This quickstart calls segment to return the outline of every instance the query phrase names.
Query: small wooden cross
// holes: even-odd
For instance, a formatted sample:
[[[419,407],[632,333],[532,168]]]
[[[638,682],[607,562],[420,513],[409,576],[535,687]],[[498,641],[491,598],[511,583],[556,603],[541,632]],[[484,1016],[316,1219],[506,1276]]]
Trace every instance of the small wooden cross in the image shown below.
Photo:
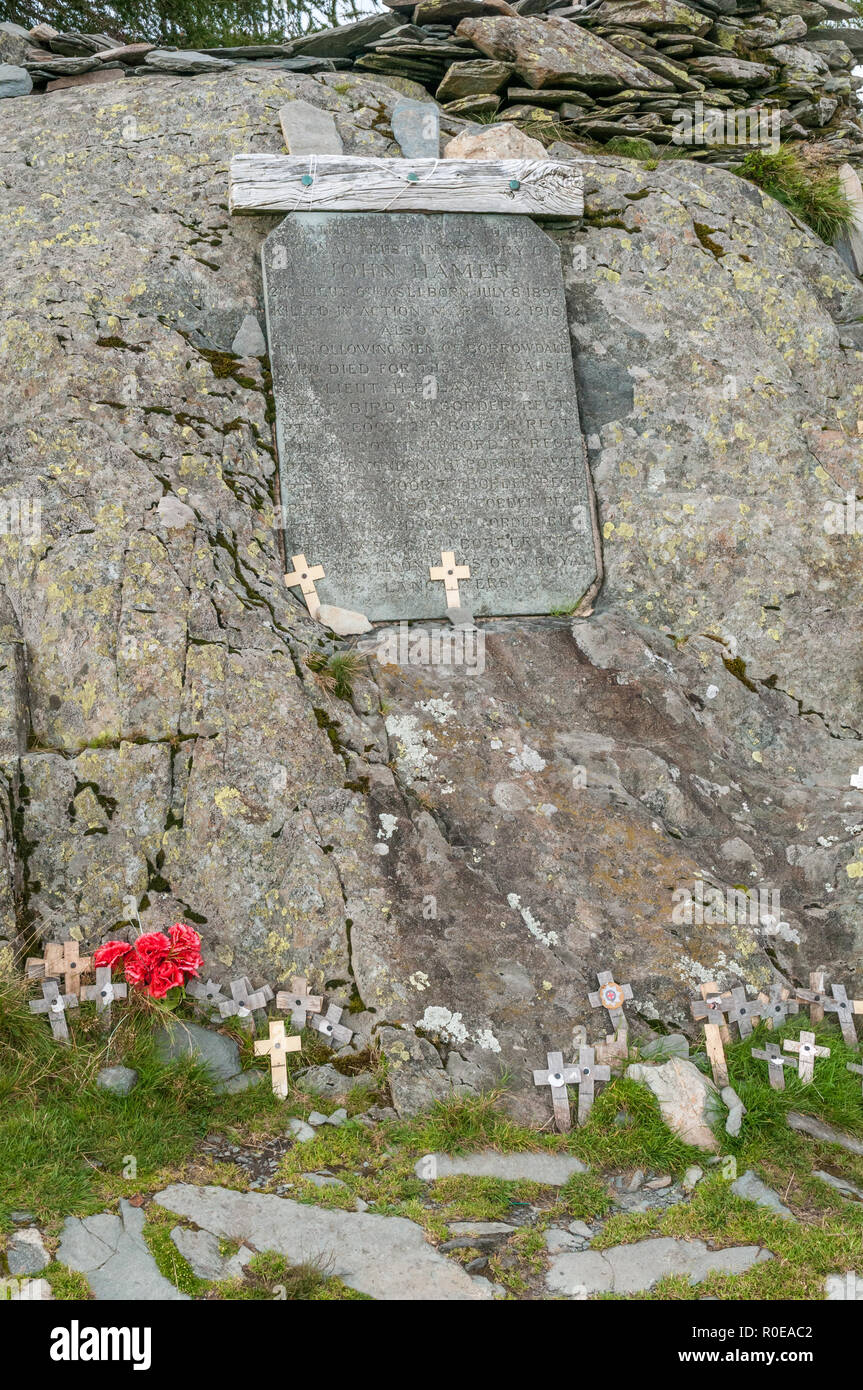
[[[253,1032],[255,1025],[252,1011],[265,1007],[267,1003],[273,999],[273,992],[269,985],[264,985],[253,992],[249,977],[240,977],[230,983],[230,987],[232,998],[218,1005],[219,1014],[223,1018],[234,1016],[238,1017],[246,1028]]]
[[[308,1014],[316,1014],[322,1011],[323,996],[312,996],[308,994],[307,978],[303,977],[293,977],[291,981],[292,991],[279,991],[276,996],[276,1006],[279,1010],[290,1011],[292,1026],[302,1028],[306,1026]]]
[[[575,1065],[564,1066],[562,1052],[547,1053],[547,1070],[533,1070],[534,1085],[550,1085],[556,1126],[559,1132],[566,1133],[571,1129],[571,1113],[567,1085],[579,1083],[581,1070]]]
[[[738,1025],[741,1038],[750,1035],[753,1030],[753,1020],[758,1020],[764,1014],[762,1005],[759,1000],[747,1001],[746,991],[743,986],[739,986],[730,991],[725,1008],[728,1018],[728,1023]]]
[[[863,1075],[863,1065],[849,1062],[845,1064],[847,1070]]]
[[[804,991],[797,990],[797,995],[803,1002],[810,1002],[810,1021],[814,1024],[823,1021],[825,1011],[820,996],[824,994],[826,988],[824,971],[810,972],[809,981],[810,998],[804,998]],[[818,1000],[811,999],[811,994],[819,996]]]
[[[43,958],[30,958],[27,962],[26,970],[29,978],[59,979],[63,977],[66,992],[80,997],[80,980],[82,975],[92,973],[92,958],[80,956],[78,943],[70,939],[62,943],[49,943],[45,945]]]
[[[286,1035],[285,1025],[283,1020],[270,1020],[269,1025],[269,1039],[255,1041],[254,1050],[256,1055],[269,1055],[273,1093],[282,1098],[286,1098],[288,1093],[287,1062],[287,1053],[301,1050],[301,1041],[299,1037]]]
[[[792,1059],[783,1057],[779,1045],[768,1042],[763,1050],[753,1048],[750,1053],[754,1059],[768,1061],[768,1077],[771,1088],[779,1090],[785,1090],[784,1067],[794,1065]]]
[[[590,1004],[595,1008],[601,1006],[605,1008],[612,1028],[616,1031],[628,1031],[628,1025],[623,1009],[623,1002],[632,998],[632,990],[630,985],[617,985],[611,972],[598,972],[597,978],[600,986],[599,991],[588,994]]]
[[[318,1014],[308,1018],[308,1025],[324,1037],[343,1044],[348,1043],[353,1036],[353,1032],[339,1022],[343,1009],[331,1003],[325,1015]]]
[[[827,995],[823,987],[823,975],[821,973],[822,989],[810,990],[797,989],[797,996],[801,1001],[810,1003],[810,1019],[817,1022],[823,1019],[825,1011],[837,1014],[844,1041],[852,1047],[857,1048],[857,1038],[853,1015],[858,1012],[863,1012],[863,1001],[849,1000],[844,986],[833,984],[831,988],[831,996]]]
[[[814,1078],[814,1063],[816,1057],[830,1057],[830,1048],[815,1046],[815,1036],[813,1032],[802,1031],[798,1040],[785,1039],[783,1043],[784,1050],[798,1054],[798,1077],[804,1085],[811,1084]]]
[[[190,980],[186,986],[186,992],[192,996],[205,1011],[211,1011],[218,1008],[221,1004],[229,1002],[217,983],[208,977],[206,982],[196,979]]]
[[[459,581],[470,579],[470,571],[468,565],[456,566],[455,555],[454,551],[441,551],[441,566],[430,566],[429,572],[431,580],[435,582],[443,581],[448,608],[460,608]]]
[[[725,1014],[728,995],[724,996],[725,1004],[715,981],[700,985],[701,999],[692,1002],[690,1006],[694,1019],[704,1021],[705,1043],[715,1084],[720,1088],[729,1085],[729,1078],[722,1039],[729,1040],[730,1036],[725,1025]]]
[[[762,1016],[770,1029],[782,1024],[789,1015],[796,1015],[799,1011],[799,1007],[796,1001],[791,998],[789,989],[775,982],[771,987],[769,995],[762,992],[759,997],[764,1007]]]
[[[313,617],[320,605],[314,581],[325,578],[325,571],[321,565],[309,565],[304,554],[292,555],[294,570],[290,573],[285,575],[285,582],[288,587],[300,586],[308,609]]]
[[[110,1025],[111,1017],[111,1005],[115,999],[123,999],[127,998],[128,988],[126,984],[112,981],[110,966],[100,966],[95,969],[95,984],[81,987],[81,998],[87,1002],[95,1002],[97,1013],[106,1027]]]
[[[45,979],[42,984],[43,999],[30,1001],[29,1008],[35,1014],[47,1014],[54,1039],[63,1044],[69,1044],[69,1035],[65,1017],[65,1009],[78,1007],[78,997],[75,993],[60,994],[56,979]]]
[[[578,1120],[579,1125],[585,1123],[593,1106],[595,1095],[594,1087],[596,1081],[609,1081],[611,1075],[610,1068],[606,1065],[596,1065],[593,1046],[581,1045],[578,1052],[578,1069],[579,1073]]]

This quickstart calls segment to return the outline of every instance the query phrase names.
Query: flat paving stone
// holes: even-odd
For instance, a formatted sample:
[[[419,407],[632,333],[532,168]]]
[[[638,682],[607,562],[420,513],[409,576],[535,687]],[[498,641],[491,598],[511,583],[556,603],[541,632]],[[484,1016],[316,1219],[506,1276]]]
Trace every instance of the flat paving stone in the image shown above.
[[[417,1176],[428,1181],[459,1175],[497,1178],[503,1180],[527,1180],[550,1186],[561,1186],[574,1174],[587,1172],[587,1166],[577,1159],[566,1155],[534,1152],[503,1154],[493,1150],[487,1150],[460,1156],[440,1154],[427,1155],[417,1161],[414,1170]]]
[[[765,1183],[752,1170],[748,1170],[731,1184],[731,1191],[740,1197],[753,1202],[762,1207],[770,1210],[786,1219],[794,1219],[793,1214],[781,1201],[776,1192]]]
[[[599,1292],[632,1293],[647,1291],[666,1275],[688,1275],[692,1283],[698,1283],[713,1271],[731,1274],[743,1272],[755,1264],[772,1258],[772,1253],[755,1245],[746,1245],[712,1252],[701,1240],[677,1240],[666,1236],[613,1247],[602,1252],[592,1250],[558,1254],[551,1260],[546,1279],[548,1291],[576,1298]]]
[[[162,1276],[142,1235],[145,1222],[145,1213],[121,1199],[119,1216],[107,1212],[84,1218],[66,1218],[56,1259],[68,1267],[84,1274],[96,1299],[102,1301],[188,1301],[188,1297]]]
[[[259,1251],[276,1250],[294,1263],[321,1258],[330,1271],[351,1287],[380,1300],[485,1300],[489,1296],[460,1266],[441,1255],[428,1243],[421,1228],[407,1218],[324,1209],[267,1194],[242,1193],[214,1186],[199,1188],[189,1184],[173,1184],[154,1197],[156,1202],[215,1235],[245,1241]]]
[[[51,1258],[44,1245],[41,1234],[35,1226],[16,1230],[9,1238],[6,1253],[9,1271],[12,1276],[24,1276],[37,1274],[49,1264]]]

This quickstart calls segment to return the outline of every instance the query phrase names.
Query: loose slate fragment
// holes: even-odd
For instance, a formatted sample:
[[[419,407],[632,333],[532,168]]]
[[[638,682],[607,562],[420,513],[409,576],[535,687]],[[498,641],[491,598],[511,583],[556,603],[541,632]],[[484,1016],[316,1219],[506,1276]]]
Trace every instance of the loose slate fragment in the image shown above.
[[[95,972],[96,984],[82,987],[80,992],[81,998],[87,1002],[95,1002],[98,1015],[107,1027],[111,1022],[111,1006],[115,999],[126,999],[128,991],[127,984],[112,981],[111,966],[99,966]]]
[[[282,106],[279,111],[279,119],[287,150],[293,155],[337,155],[343,152],[343,144],[332,113],[298,98]]]
[[[468,600],[474,614],[535,614],[573,607],[596,574],[593,538],[583,519],[591,516],[558,248],[532,221],[521,218],[392,214],[306,214],[285,219],[266,241],[264,255],[267,315],[288,552],[310,544],[326,575],[317,585],[321,603],[358,609],[370,622],[441,616],[441,592],[428,573],[437,545],[445,543],[471,572]]]
[[[308,983],[306,977],[293,977],[291,983],[292,987],[291,991],[281,991],[276,994],[276,1005],[278,1009],[291,1012],[291,1022],[294,1027],[301,1028],[306,1026],[309,1014],[317,1014],[321,1012],[323,1000],[322,996],[311,996],[308,992]]]
[[[301,1051],[301,1041],[299,1037],[287,1036],[284,1021],[274,1020],[269,1023],[269,1040],[255,1041],[254,1048],[256,1055],[269,1055],[270,1061],[273,1094],[286,1099],[288,1092],[287,1067],[287,1052]]]
[[[391,125],[394,138],[401,149],[403,156],[408,159],[437,159],[440,154],[440,117],[438,108],[432,102],[419,102],[406,97],[396,102],[392,112]]]
[[[311,1016],[308,1020],[308,1025],[330,1042],[336,1042],[343,1044],[349,1043],[353,1035],[352,1031],[339,1022],[344,1009],[332,1003],[324,1015]]]
[[[78,997],[74,994],[61,995],[56,980],[46,979],[42,985],[43,1000],[30,1001],[29,1008],[35,1014],[47,1014],[54,1039],[64,1044],[69,1044],[69,1035],[65,1017],[65,1009],[78,1007]]]

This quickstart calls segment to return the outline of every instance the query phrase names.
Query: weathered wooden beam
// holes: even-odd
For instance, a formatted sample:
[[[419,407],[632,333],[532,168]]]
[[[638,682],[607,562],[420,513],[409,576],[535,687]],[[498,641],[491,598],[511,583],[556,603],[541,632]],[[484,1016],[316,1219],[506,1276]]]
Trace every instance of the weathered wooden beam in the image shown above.
[[[230,165],[230,209],[232,213],[351,211],[515,213],[539,217],[578,218],[583,212],[583,176],[577,163],[548,160],[448,160],[327,156],[289,156],[260,154],[235,156]]]

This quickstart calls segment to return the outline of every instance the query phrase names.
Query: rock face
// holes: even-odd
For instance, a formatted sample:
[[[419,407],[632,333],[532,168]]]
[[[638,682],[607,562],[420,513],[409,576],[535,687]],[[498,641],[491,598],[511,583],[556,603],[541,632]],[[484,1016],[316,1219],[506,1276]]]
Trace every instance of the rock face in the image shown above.
[[[24,950],[33,934],[60,938],[74,919],[87,947],[133,929],[135,905],[146,930],[186,918],[202,932],[208,975],[247,973],[276,987],[303,973],[316,993],[333,980],[380,1026],[419,1031],[463,1085],[494,1084],[507,1067],[524,1117],[548,1118],[529,1073],[580,1024],[597,1029],[586,995],[609,964],[634,990],[626,1009],[636,1036],[654,1022],[689,1029],[688,999],[701,981],[805,980],[813,960],[852,984],[861,963],[862,794],[849,780],[863,762],[857,650],[863,592],[856,536],[823,523],[859,483],[863,410],[863,291],[836,255],[757,189],[727,173],[682,161],[651,172],[606,156],[586,165],[586,223],[560,233],[579,399],[598,503],[605,577],[593,616],[486,624],[480,664],[399,666],[390,651],[362,657],[349,702],[306,664],[323,632],[285,590],[266,359],[230,355],[245,317],[262,314],[259,249],[275,218],[229,219],[225,209],[229,155],[282,149],[278,110],[296,96],[333,112],[348,154],[397,154],[386,121],[398,96],[422,91],[349,72],[296,75],[250,65],[215,74],[70,90],[0,106],[7,194],[1,214],[0,496],[11,519],[0,544],[0,802],[0,935]],[[742,881],[782,892],[779,916],[751,909],[744,921],[680,912],[680,896],[703,882],[727,890]]]

